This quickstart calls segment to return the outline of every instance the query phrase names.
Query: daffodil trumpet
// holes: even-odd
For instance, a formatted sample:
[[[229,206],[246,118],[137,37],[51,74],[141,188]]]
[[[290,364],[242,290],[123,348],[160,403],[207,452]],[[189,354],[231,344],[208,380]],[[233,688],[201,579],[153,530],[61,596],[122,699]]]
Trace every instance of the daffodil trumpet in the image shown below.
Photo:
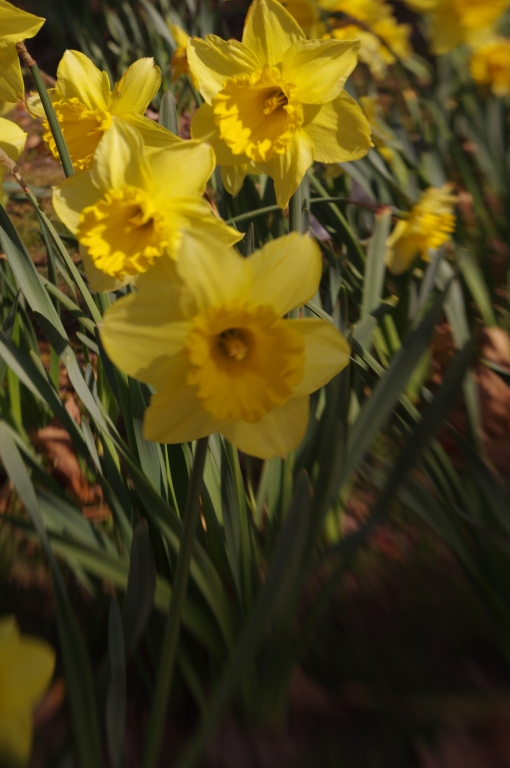
[[[97,148],[91,171],[70,178],[54,189],[53,204],[58,216],[79,241],[89,284],[96,291],[115,290],[145,272],[161,257],[178,258],[183,231],[197,227],[213,234],[219,246],[227,247],[241,239],[242,234],[215,218],[210,207],[202,197],[208,180],[215,167],[214,152],[210,146],[196,141],[179,142],[150,153],[145,152],[141,134],[127,123],[114,117],[111,127]]]
[[[214,148],[219,165],[230,170],[221,176],[228,191],[236,195],[246,174],[251,171],[266,173],[274,179],[277,202],[281,208],[285,208],[314,159],[325,163],[347,162],[364,156],[371,145],[369,125],[359,106],[344,90],[345,82],[357,64],[359,41],[309,40],[293,18],[277,0],[254,0],[248,12],[241,42],[231,40],[226,42],[212,34],[203,39],[193,38],[188,45],[188,60],[191,71],[197,79],[205,102],[194,115],[191,126],[192,137],[210,142]]]
[[[320,388],[349,363],[350,347],[341,333],[330,323],[316,318],[285,318],[290,311],[302,306],[316,294],[322,273],[321,250],[312,238],[295,233],[272,241],[245,259],[233,249],[222,249],[209,234],[198,230],[184,235],[178,262],[162,258],[137,281],[137,292],[117,301],[106,313],[100,335],[108,355],[119,368],[136,379],[150,384],[156,390],[145,416],[144,429],[145,439],[165,443],[187,442],[218,432],[245,453],[262,458],[285,455],[300,444],[308,423],[310,394]]]

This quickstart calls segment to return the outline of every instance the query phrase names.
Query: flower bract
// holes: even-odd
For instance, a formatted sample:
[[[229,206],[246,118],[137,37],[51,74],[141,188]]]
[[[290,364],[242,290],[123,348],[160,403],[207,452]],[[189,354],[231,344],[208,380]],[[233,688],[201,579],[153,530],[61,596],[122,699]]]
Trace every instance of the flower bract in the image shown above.
[[[112,127],[114,117],[138,129],[146,146],[155,149],[180,142],[179,138],[159,124],[143,115],[161,85],[161,73],[151,57],[140,59],[131,65],[112,90],[107,73],[99,70],[88,57],[79,52],[68,50],[64,54],[57,71],[57,83],[51,94],[53,105],[74,166],[77,171],[87,170],[91,167],[96,149],[105,135]],[[59,154],[47,120],[43,121],[45,131],[43,137],[54,157],[58,159]],[[39,100],[36,96],[28,101],[29,111],[35,116],[45,117]]]
[[[0,0],[0,100],[11,102],[24,98],[24,86],[18,53],[16,49],[16,43],[35,36],[46,20],[21,10],[5,0]]]
[[[14,617],[2,617],[0,621],[0,758],[19,764],[27,764],[30,755],[32,739],[32,710],[43,695],[52,677],[55,663],[55,653],[47,643],[37,638],[21,635]]]
[[[0,149],[4,151],[11,161],[17,162],[26,143],[27,135],[19,126],[10,120],[0,118]],[[0,162],[0,189],[2,179],[7,169]]]
[[[344,84],[357,63],[358,41],[308,40],[294,19],[277,0],[255,0],[249,9],[241,42],[233,40],[226,42],[213,35],[206,36],[205,40],[194,38],[189,42],[188,57],[191,70],[197,78],[205,101],[193,118],[191,128],[193,138],[209,141],[214,147],[218,164],[222,166],[246,166],[274,178],[277,202],[284,209],[313,160],[329,163],[353,160],[364,156],[371,145],[369,125],[359,106],[344,90]]]
[[[296,449],[305,432],[309,416],[309,394],[324,385],[349,362],[349,344],[331,323],[315,318],[284,319],[290,310],[306,303],[317,291],[322,271],[320,249],[311,238],[294,233],[267,244],[245,260],[233,249],[220,249],[214,239],[200,234],[185,234],[177,267],[169,260],[161,260],[137,282],[138,293],[119,299],[106,313],[100,335],[108,353],[119,368],[135,378],[152,385],[156,390],[145,418],[144,433],[148,440],[166,443],[187,442],[219,431],[245,453],[266,459]]]
[[[55,189],[53,199],[55,209],[60,218],[75,235],[85,252],[85,264],[91,287],[97,290],[110,290],[144,272],[162,255],[177,259],[183,230],[187,227],[199,227],[213,232],[219,244],[230,245],[243,236],[214,217],[208,204],[202,198],[207,181],[215,166],[214,152],[210,146],[196,142],[180,142],[147,154],[140,134],[123,121],[113,118],[112,126],[98,148],[90,173],[78,174],[68,179]]]
[[[436,249],[449,240],[451,234],[455,228],[455,216],[453,212],[457,199],[452,193],[452,187],[449,183],[440,188],[429,188],[424,192],[415,206],[411,209],[408,219],[399,221],[387,242],[386,265],[393,274],[401,274],[409,269],[418,253],[425,262],[429,260],[428,249]]]

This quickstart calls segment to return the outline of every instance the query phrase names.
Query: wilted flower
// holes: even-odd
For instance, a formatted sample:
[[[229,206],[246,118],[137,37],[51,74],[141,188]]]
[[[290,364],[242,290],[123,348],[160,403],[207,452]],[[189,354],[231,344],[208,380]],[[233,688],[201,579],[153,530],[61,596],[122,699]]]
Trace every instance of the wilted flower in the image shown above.
[[[140,59],[131,65],[112,91],[107,73],[99,70],[88,57],[79,52],[67,50],[58,66],[56,86],[50,94],[57,117],[75,169],[80,171],[87,170],[91,167],[95,151],[103,137],[112,127],[114,117],[135,127],[141,134],[145,145],[150,148],[159,148],[181,141],[177,136],[144,115],[148,105],[159,89],[161,82],[160,68],[155,66],[152,58]],[[46,118],[43,124],[45,129],[44,138],[55,158],[60,157]],[[39,98],[35,96],[28,100],[27,105],[32,115],[39,117],[45,116]]]
[[[472,53],[470,61],[470,68],[473,79],[480,85],[486,85],[490,87],[495,96],[502,97],[510,95],[510,40],[505,38],[496,38],[478,48]]]
[[[16,43],[35,36],[46,20],[21,10],[5,0],[0,0],[0,100],[11,102],[24,98],[24,86],[18,53],[16,49]]]
[[[404,0],[411,9],[419,13],[431,15],[432,31],[431,48],[435,54],[443,54],[463,43],[474,43],[482,31],[491,26],[506,9],[510,7],[510,0]]]
[[[199,233],[184,236],[181,256],[177,264],[163,258],[137,282],[138,292],[117,301],[106,313],[100,335],[108,354],[116,365],[131,376],[152,385],[156,390],[145,416],[144,431],[146,439],[166,443],[187,442],[219,431],[242,451],[262,458],[283,455],[297,447],[305,432],[309,416],[309,394],[321,387],[349,363],[349,345],[332,324],[316,318],[284,319],[286,313],[310,300],[317,290],[322,272],[320,249],[311,238],[295,233],[270,242],[245,260],[233,249],[220,249],[215,240]]]
[[[428,249],[436,249],[449,240],[451,234],[455,228],[455,218],[453,211],[458,199],[452,193],[452,184],[446,184],[440,188],[428,188],[421,196],[419,200],[411,210],[407,219],[399,221],[387,242],[386,265],[393,274],[401,274],[409,269],[418,253],[425,262],[429,260]]]
[[[132,277],[144,272],[163,254],[177,259],[183,231],[186,227],[197,227],[212,231],[220,246],[233,244],[243,236],[214,217],[208,204],[202,198],[207,181],[215,167],[214,153],[210,146],[196,142],[181,142],[146,155],[138,132],[125,123],[114,118],[111,129],[100,144],[90,173],[74,175],[54,190],[53,201],[56,213],[77,238],[86,251],[84,259],[90,284],[96,290],[112,290],[117,281],[130,281]]]
[[[187,48],[190,37],[182,28],[177,25],[170,25],[170,30],[177,46],[171,61],[172,82],[174,82],[182,75],[188,75],[194,88],[198,90],[198,82],[194,75],[190,72],[187,54]]]
[[[13,617],[2,617],[0,621],[0,758],[24,764],[29,760],[32,741],[32,710],[43,695],[52,677],[55,663],[55,653],[47,643],[37,638],[20,634],[16,621]]]
[[[284,209],[314,159],[327,163],[353,160],[364,156],[371,145],[369,126],[359,106],[342,88],[356,64],[359,41],[307,40],[301,28],[277,0],[255,0],[249,9],[241,42],[233,40],[226,42],[213,35],[208,35],[205,40],[194,38],[189,42],[188,57],[191,69],[196,76],[205,102],[194,115],[191,127],[192,136],[212,143],[220,166],[248,166],[251,162],[257,170],[274,178],[277,202]]]
[[[12,121],[0,117],[0,149],[4,151],[10,160],[17,162],[24,148],[27,138],[27,134]],[[2,179],[7,169],[0,161],[0,191]]]

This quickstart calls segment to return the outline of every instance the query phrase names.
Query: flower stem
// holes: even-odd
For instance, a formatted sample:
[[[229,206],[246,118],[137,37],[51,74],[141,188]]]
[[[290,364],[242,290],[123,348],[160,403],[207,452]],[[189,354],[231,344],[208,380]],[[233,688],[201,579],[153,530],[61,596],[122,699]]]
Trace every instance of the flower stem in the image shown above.
[[[290,199],[289,208],[289,231],[291,232],[296,231],[302,234],[302,187],[300,184]]]
[[[183,519],[183,526],[169,611],[162,645],[156,685],[142,763],[142,768],[156,768],[158,763],[169,694],[174,670],[180,632],[182,612],[186,595],[193,546],[200,508],[199,499],[208,445],[208,437],[198,439],[197,442]]]
[[[41,100],[50,128],[52,132],[66,177],[72,176],[75,173],[69,153],[49,95],[36,62],[29,53],[24,43],[19,41],[16,45],[18,53],[29,70],[33,79]]]

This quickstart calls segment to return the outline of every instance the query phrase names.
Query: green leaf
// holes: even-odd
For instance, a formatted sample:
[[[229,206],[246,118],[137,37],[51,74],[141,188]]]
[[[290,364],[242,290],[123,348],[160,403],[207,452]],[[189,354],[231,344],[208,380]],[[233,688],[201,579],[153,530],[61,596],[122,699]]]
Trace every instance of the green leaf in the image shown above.
[[[378,307],[381,301],[384,284],[385,268],[386,243],[389,233],[391,222],[391,210],[385,210],[375,216],[376,221],[373,234],[369,244],[365,269],[365,273],[361,311],[361,321]]]
[[[110,666],[110,678],[106,701],[106,735],[109,755],[112,768],[120,768],[122,764],[125,750],[126,708],[127,700],[124,639],[121,614],[117,601],[113,599],[110,604],[108,632],[108,642]]]
[[[126,657],[130,657],[136,648],[142,636],[153,608],[156,585],[156,567],[146,521],[141,521],[134,531],[131,550],[129,573],[124,604],[123,619],[126,642]]]

